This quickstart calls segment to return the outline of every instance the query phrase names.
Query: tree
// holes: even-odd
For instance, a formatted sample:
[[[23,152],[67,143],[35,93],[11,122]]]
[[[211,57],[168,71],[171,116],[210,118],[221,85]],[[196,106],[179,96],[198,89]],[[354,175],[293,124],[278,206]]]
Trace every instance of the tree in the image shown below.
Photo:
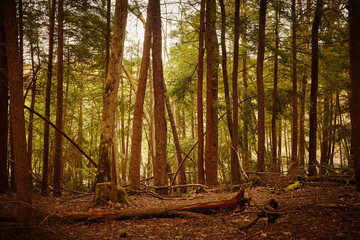
[[[8,174],[7,165],[7,159],[8,137],[8,86],[7,65],[6,46],[5,37],[4,14],[4,3],[2,0],[0,3],[0,90],[0,150],[0,193],[5,192],[9,190]]]
[[[29,204],[31,204],[31,177],[30,173],[31,165],[30,167],[27,160],[26,137],[25,129],[24,106],[21,62],[18,42],[15,1],[11,0],[4,0],[4,6],[5,34],[7,61],[10,96],[10,102],[12,127],[15,169],[16,187],[16,200],[20,203],[17,207],[17,222],[26,222],[29,217],[29,213],[31,208],[27,205],[21,203],[22,202]]]
[[[297,24],[296,9],[296,1],[292,0],[291,7],[292,29],[292,86],[293,84],[292,91],[292,136],[291,138],[292,142],[291,147],[292,145],[291,154],[292,161],[291,170],[297,171],[296,170],[298,166],[298,150],[297,146],[298,140],[298,123],[297,90],[297,56],[296,33]]]
[[[51,8],[49,16],[50,18],[49,23],[50,21],[49,28],[49,51],[48,55],[47,74],[45,104],[45,118],[50,119],[50,112],[51,90],[52,75],[53,63],[53,56],[54,36],[55,14],[56,0],[51,0]],[[49,196],[48,185],[48,174],[49,152],[49,122],[45,120],[44,125],[44,129],[43,162],[42,181],[41,192],[43,196]]]
[[[152,34],[153,20],[153,1],[149,0],[148,3],[147,16],[147,20],[145,26],[144,40],[143,47],[143,53],[141,61],[140,73],[139,77],[138,88],[136,93],[136,97],[134,111],[133,128],[131,144],[131,150],[130,173],[130,188],[135,189],[140,188],[140,171],[141,155],[142,133],[142,119],[146,86],[148,72],[150,60],[151,38]]]
[[[167,186],[166,161],[166,130],[165,105],[165,87],[163,75],[162,56],[162,48],[161,21],[160,0],[154,0],[153,19],[153,44],[152,48],[153,66],[153,74],[154,96],[155,137],[156,143],[156,150],[154,172],[154,178],[155,186],[162,187]]]
[[[197,156],[198,178],[198,182],[201,184],[205,184],[204,167],[204,143],[203,112],[203,74],[204,42],[204,35],[205,25],[204,21],[205,9],[205,0],[201,0],[200,15],[199,37],[199,41],[198,46],[199,46],[198,55],[198,70],[197,93],[197,121],[198,127],[197,131],[198,135],[198,151]]]
[[[360,0],[349,0],[349,36],[350,58],[350,68],[351,90],[350,106],[351,118],[351,124],[352,128],[351,132],[352,142],[352,146],[355,175],[357,190],[360,191],[360,134],[359,136],[360,128],[360,104],[359,106],[360,98],[359,92],[360,90],[360,28]]]
[[[318,57],[319,53],[318,38],[318,31],[320,26],[322,10],[323,0],[317,0],[316,3],[315,14],[312,27],[312,39],[311,44],[312,48],[311,69],[311,80],[310,103],[310,116],[309,123],[310,127],[309,138],[309,167],[308,171],[309,176],[313,176],[317,174],[316,165],[317,161],[316,161],[317,139],[316,141],[317,135],[317,106],[318,84]]]
[[[265,171],[265,115],[265,98],[263,78],[263,67],[265,48],[265,32],[266,10],[266,0],[260,0],[259,19],[259,36],[257,58],[257,66],[256,73],[257,79],[258,105],[258,152],[257,167],[257,171],[261,172]]]
[[[63,13],[64,0],[59,0],[58,5],[58,35],[57,64],[57,90],[56,113],[56,125],[58,128],[63,130],[63,67],[63,42],[64,44],[63,35],[63,21],[64,15],[63,17],[64,11]],[[53,182],[54,186],[53,196],[57,197],[61,196],[61,188],[62,166],[62,149],[63,141],[62,136],[60,132],[56,131],[55,134],[55,146],[54,169],[54,178]]]
[[[210,186],[217,185],[217,174],[218,144],[218,117],[217,119],[218,112],[217,108],[218,90],[218,68],[219,60],[218,45],[216,31],[216,7],[215,0],[206,0],[206,24],[205,45],[207,56],[207,60],[206,65],[207,69],[206,78],[206,136],[205,157],[205,162],[206,184]]]
[[[128,0],[117,0],[115,7],[114,32],[112,39],[108,70],[105,82],[105,89],[103,101],[103,107],[101,125],[101,134],[99,152],[99,164],[97,178],[97,183],[107,182],[111,182],[111,164],[114,139],[116,109],[119,84],[120,78],[126,30]]]
[[[238,140],[239,118],[238,89],[238,73],[239,51],[239,46],[240,24],[240,16],[239,12],[240,4],[240,0],[235,0],[235,9],[234,40],[234,49],[232,83],[233,95],[232,99],[233,105],[233,116],[232,133],[231,137],[232,137],[231,163],[231,180],[233,184],[238,184],[241,182],[240,167],[239,163],[240,159],[238,159],[238,146],[239,138]]]

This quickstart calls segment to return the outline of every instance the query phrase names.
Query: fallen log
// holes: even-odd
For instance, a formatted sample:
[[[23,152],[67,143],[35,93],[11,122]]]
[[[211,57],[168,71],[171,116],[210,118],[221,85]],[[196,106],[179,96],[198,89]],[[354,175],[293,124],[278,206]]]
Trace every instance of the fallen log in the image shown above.
[[[238,208],[242,210],[246,207],[245,206],[250,200],[244,197],[244,188],[243,186],[235,197],[229,200],[224,200],[212,202],[200,203],[182,206],[156,207],[151,208],[133,209],[125,209],[117,211],[107,212],[57,212],[52,214],[51,218],[58,218],[73,221],[96,221],[104,219],[115,220],[140,219],[153,218],[160,218],[183,217],[207,217],[202,214],[209,214],[223,211],[227,211],[234,210]]]

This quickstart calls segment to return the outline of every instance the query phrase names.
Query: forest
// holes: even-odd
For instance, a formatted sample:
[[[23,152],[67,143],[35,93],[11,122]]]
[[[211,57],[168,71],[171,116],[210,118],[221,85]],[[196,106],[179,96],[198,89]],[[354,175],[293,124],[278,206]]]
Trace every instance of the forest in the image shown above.
[[[0,8],[0,239],[176,239],[356,239],[360,238],[360,175],[360,0],[131,0],[1,0]]]

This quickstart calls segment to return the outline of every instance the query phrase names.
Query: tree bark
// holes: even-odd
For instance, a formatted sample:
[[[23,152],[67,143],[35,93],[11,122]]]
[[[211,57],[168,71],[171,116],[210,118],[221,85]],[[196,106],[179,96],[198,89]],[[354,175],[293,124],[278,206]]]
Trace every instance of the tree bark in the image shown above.
[[[235,13],[234,36],[234,44],[233,63],[232,84],[233,94],[232,98],[233,108],[233,121],[231,130],[232,132],[231,136],[232,140],[231,155],[231,182],[234,184],[239,184],[241,181],[240,169],[240,165],[238,157],[239,156],[238,151],[239,136],[238,132],[239,128],[239,120],[238,87],[238,73],[239,51],[239,46],[240,24],[240,16],[239,12],[240,4],[240,0],[235,0]]]
[[[7,153],[8,147],[8,86],[7,63],[6,48],[4,18],[4,3],[2,0],[0,3],[0,90],[1,88],[0,95],[0,193],[6,192],[10,190],[9,186],[8,177],[7,161],[8,157]]]
[[[204,21],[205,9],[205,0],[201,0],[200,15],[199,41],[198,65],[198,71],[197,94],[197,121],[198,127],[197,131],[198,135],[198,151],[197,156],[198,178],[198,183],[205,184],[204,163],[204,137],[203,132],[204,134],[203,121],[203,67],[204,45],[203,47],[205,25]]]
[[[350,33],[349,37],[350,55],[350,68],[351,90],[350,106],[351,114],[351,123],[352,129],[351,131],[353,151],[353,156],[355,175],[357,190],[360,191],[360,129],[360,104],[359,106],[360,98],[359,92],[360,90],[360,29],[360,1],[356,0],[349,0],[349,29]]]
[[[114,32],[112,39],[110,56],[107,77],[106,75],[105,86],[104,99],[101,127],[101,134],[99,152],[99,165],[97,177],[97,183],[107,182],[111,182],[111,166],[114,138],[117,100],[122,61],[126,30],[127,14],[127,10],[128,4],[127,0],[117,0],[115,7]]]
[[[20,202],[31,204],[31,177],[30,172],[31,168],[27,161],[26,136],[25,127],[23,89],[22,76],[21,61],[18,43],[15,0],[4,0],[4,5],[5,33],[8,74],[10,97],[11,119],[12,125],[13,147],[14,153],[16,188],[16,200]],[[29,219],[30,209],[27,205],[19,204],[17,208],[17,222],[27,222]]]
[[[257,171],[261,172],[265,172],[265,99],[263,77],[263,67],[265,48],[265,33],[266,11],[266,0],[260,0],[259,19],[259,37],[257,59],[257,67],[256,71],[257,79],[258,104],[258,152],[257,167]]]
[[[206,24],[205,45],[207,56],[207,66],[206,85],[207,83],[206,92],[206,133],[205,162],[206,184],[210,186],[214,186],[217,185],[217,174],[218,144],[218,121],[217,117],[218,113],[217,107],[218,91],[218,66],[219,60],[218,45],[216,33],[216,5],[215,0],[206,0]]]
[[[312,39],[311,46],[312,44],[311,75],[311,80],[310,103],[310,120],[309,124],[310,128],[309,139],[309,167],[308,171],[309,176],[315,176],[317,173],[316,166],[317,162],[316,158],[317,136],[317,106],[318,84],[318,57],[319,53],[318,38],[318,32],[320,25],[322,12],[323,0],[317,0],[316,5],[315,14],[313,22],[312,31]]]
[[[142,117],[143,113],[146,84],[149,66],[150,60],[151,38],[152,34],[153,18],[153,5],[152,0],[149,0],[148,3],[147,16],[147,20],[145,26],[144,40],[143,47],[143,53],[141,62],[140,73],[139,79],[138,88],[136,92],[136,97],[134,110],[133,129],[131,145],[131,151],[130,174],[130,189],[140,189],[140,171],[141,155],[142,133]]]

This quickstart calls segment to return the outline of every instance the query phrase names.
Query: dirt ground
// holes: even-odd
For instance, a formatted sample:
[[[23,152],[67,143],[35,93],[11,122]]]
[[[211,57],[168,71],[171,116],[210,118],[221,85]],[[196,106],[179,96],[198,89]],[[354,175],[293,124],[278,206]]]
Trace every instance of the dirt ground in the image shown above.
[[[13,223],[0,221],[0,239],[84,239],[89,240],[102,239],[360,239],[360,192],[356,192],[354,187],[330,183],[312,183],[303,183],[301,188],[290,192],[284,192],[279,194],[272,193],[273,188],[267,187],[258,187],[250,188],[245,191],[245,197],[251,198],[250,205],[243,211],[222,212],[209,215],[203,218],[186,217],[182,218],[162,218],[123,220],[119,221],[109,220],[77,222],[53,220],[49,217],[32,226],[20,226]],[[115,211],[126,207],[122,205],[109,203],[101,207],[92,207],[93,195],[73,194],[65,193],[59,198],[34,196],[34,204],[37,208],[46,210],[50,212],[101,211]],[[130,200],[133,204],[132,208],[138,208],[179,205],[228,199],[233,198],[237,193],[233,191],[226,191],[226,187],[220,187],[205,193],[181,195],[181,197],[160,199],[144,193],[130,196]],[[256,223],[249,227],[245,227],[254,220],[271,198],[275,199],[279,205],[278,209],[269,212],[276,212],[279,216],[273,223],[268,221],[268,217],[261,217]],[[14,196],[3,193],[0,197],[0,217],[12,200]]]

